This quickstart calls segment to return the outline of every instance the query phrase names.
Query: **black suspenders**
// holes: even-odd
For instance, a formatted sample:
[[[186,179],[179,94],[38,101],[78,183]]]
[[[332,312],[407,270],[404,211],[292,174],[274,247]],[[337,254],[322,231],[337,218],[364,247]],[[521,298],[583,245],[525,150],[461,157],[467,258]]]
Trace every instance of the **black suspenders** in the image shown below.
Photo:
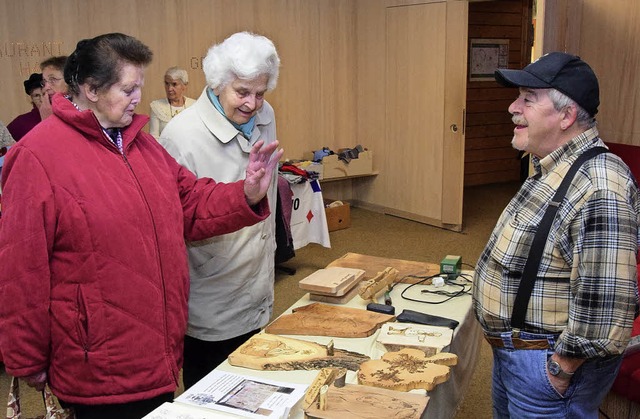
[[[587,150],[579,156],[569,169],[548,206],[535,234],[523,272],[522,277],[515,300],[511,320],[511,327],[517,329],[523,329],[528,305],[537,275],[540,262],[550,229],[558,209],[576,173],[584,162],[598,155],[609,151],[604,147],[595,147]]]

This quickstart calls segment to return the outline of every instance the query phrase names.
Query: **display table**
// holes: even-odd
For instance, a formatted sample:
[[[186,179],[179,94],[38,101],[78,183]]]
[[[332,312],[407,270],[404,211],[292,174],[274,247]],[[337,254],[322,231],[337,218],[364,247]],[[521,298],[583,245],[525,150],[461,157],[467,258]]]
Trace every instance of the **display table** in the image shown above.
[[[477,360],[482,333],[480,328],[473,315],[471,295],[467,294],[456,297],[442,304],[428,304],[406,300],[401,297],[402,292],[411,285],[397,283],[390,295],[397,315],[405,308],[456,320],[461,323],[454,331],[452,343],[447,351],[458,355],[458,364],[451,368],[450,378],[444,383],[437,385],[433,391],[427,392],[430,399],[423,418],[453,418],[471,379]],[[385,351],[384,347],[376,341],[379,331],[366,338],[339,338],[323,336],[286,335],[292,338],[316,342],[324,345],[333,340],[335,348],[352,351],[367,355],[377,360]],[[234,367],[226,361],[215,370],[251,376],[258,378],[302,384],[310,384],[319,371],[263,371]],[[407,298],[423,301],[441,301],[444,297],[420,293],[424,289],[435,289],[430,285],[415,285],[404,294]],[[284,314],[290,314],[294,308],[313,303],[307,294],[290,307]],[[365,308],[367,302],[356,295],[353,299],[343,306],[350,307]],[[291,419],[304,419],[304,412],[299,408],[289,414]],[[348,371],[346,383],[357,384],[356,372]],[[236,417],[236,416],[215,411],[216,417]],[[439,290],[456,291],[460,289],[446,285]]]

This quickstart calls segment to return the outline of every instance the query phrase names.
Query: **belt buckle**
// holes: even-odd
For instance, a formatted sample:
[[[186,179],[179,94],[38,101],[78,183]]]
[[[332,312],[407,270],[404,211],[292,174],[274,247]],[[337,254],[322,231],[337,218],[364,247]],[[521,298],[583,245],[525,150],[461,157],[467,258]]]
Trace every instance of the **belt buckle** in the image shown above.
[[[515,328],[513,329],[512,330],[512,338],[520,338],[520,336],[521,330],[519,329]]]

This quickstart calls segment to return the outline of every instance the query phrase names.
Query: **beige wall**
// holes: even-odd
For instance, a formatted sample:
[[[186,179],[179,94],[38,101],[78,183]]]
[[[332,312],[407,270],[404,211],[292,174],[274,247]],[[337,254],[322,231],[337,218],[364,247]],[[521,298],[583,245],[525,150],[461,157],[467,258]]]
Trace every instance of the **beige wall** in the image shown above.
[[[601,135],[605,141],[636,145],[640,146],[640,54],[640,2],[624,0],[544,0],[544,19],[543,52],[558,50],[565,51],[579,55],[592,66],[599,79],[601,102],[597,119]]]
[[[109,32],[123,32],[136,37],[148,45],[156,55],[147,70],[142,104],[136,109],[140,113],[148,113],[150,101],[164,96],[163,77],[165,69],[176,64],[188,70],[190,78],[188,95],[197,99],[204,85],[204,76],[201,69],[201,59],[211,45],[238,31],[247,30],[265,35],[274,41],[282,61],[280,80],[276,90],[266,96],[276,111],[279,139],[285,148],[286,158],[301,158],[303,152],[322,147],[354,146],[356,133],[356,40],[355,3],[351,0],[244,0],[240,1],[228,0],[0,0],[0,89],[3,99],[0,109],[0,119],[6,124],[17,115],[30,109],[22,83],[32,71],[39,71],[38,63],[51,55],[67,55],[73,51],[78,40]]]

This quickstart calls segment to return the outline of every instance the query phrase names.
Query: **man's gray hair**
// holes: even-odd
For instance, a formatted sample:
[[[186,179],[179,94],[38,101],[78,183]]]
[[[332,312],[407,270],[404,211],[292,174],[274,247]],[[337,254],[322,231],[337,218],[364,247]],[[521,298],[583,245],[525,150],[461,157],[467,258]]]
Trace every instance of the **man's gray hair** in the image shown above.
[[[572,105],[576,107],[577,111],[577,116],[576,121],[578,124],[580,126],[588,129],[594,127],[596,123],[595,117],[592,116],[583,108],[572,99],[563,93],[555,89],[549,89],[549,97],[553,104],[556,111],[560,111],[566,107]]]

